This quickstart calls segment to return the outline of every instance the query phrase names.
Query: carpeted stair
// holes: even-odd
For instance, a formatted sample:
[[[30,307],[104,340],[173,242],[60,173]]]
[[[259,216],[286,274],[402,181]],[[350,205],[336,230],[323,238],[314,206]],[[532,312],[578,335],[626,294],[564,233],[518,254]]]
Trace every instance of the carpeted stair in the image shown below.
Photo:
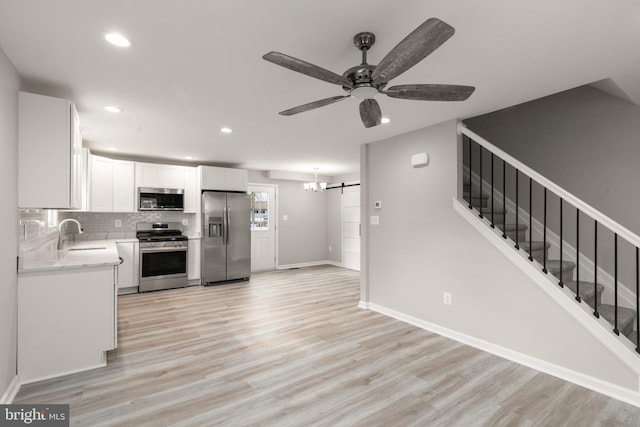
[[[513,242],[514,246],[517,240],[519,249],[524,251],[543,267],[551,244],[539,241],[527,241],[528,224],[517,224],[504,219],[504,209],[493,206],[493,222],[496,228],[503,231]],[[614,325],[615,309],[613,305],[600,303],[601,295],[604,290],[604,285],[597,284],[597,293],[593,283],[580,280],[580,299],[593,309],[597,300],[597,312],[612,325]],[[563,282],[566,287],[576,294],[578,290],[577,282],[573,279],[576,265],[570,261],[562,261],[547,258],[546,263],[547,272]],[[635,310],[624,307],[618,305],[618,329],[621,334],[627,337],[636,345],[636,334],[633,329],[636,316]],[[484,218],[491,223],[492,212],[488,195],[484,194],[480,195],[478,191],[474,188],[471,204],[476,211],[481,212]],[[463,195],[465,202],[469,204],[469,193],[470,185],[465,182]]]

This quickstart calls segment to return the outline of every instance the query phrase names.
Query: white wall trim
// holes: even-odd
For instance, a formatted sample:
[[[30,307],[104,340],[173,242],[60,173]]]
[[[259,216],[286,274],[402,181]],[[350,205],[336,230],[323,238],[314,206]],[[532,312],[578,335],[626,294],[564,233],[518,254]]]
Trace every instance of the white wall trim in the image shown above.
[[[361,302],[358,307],[371,310],[423,329],[446,337],[489,353],[554,376],[636,406],[640,408],[640,392],[624,388],[607,382],[540,359],[458,332],[373,303],[364,304]]]
[[[331,260],[323,260],[319,261],[316,261],[300,263],[281,265],[277,266],[277,270],[283,270],[296,268],[300,268],[316,266],[325,265],[331,265],[339,267],[343,267],[342,264]]]
[[[74,374],[92,370],[97,369],[103,368],[107,366],[107,357],[106,352],[103,352],[103,362],[96,364],[76,369],[58,373],[43,376],[29,379],[25,381],[20,382],[20,386],[24,385],[47,380],[68,376]]]
[[[20,385],[19,377],[16,375],[11,382],[8,387],[4,394],[0,400],[0,404],[11,404],[19,391]]]
[[[528,261],[528,255],[523,251],[515,251],[511,245],[505,244],[502,234],[497,228],[492,229],[485,223],[486,219],[480,220],[474,212],[469,209],[467,205],[453,197],[453,209],[457,212],[501,252],[510,261],[526,274],[536,285],[578,322],[604,346],[610,349],[612,353],[623,363],[638,375],[640,391],[640,359],[635,351],[635,347],[632,342],[625,337],[614,335],[612,326],[603,317],[595,318],[590,307],[585,302],[579,303],[575,300],[573,293],[565,287],[558,287],[556,279],[541,272],[541,265],[536,261]]]

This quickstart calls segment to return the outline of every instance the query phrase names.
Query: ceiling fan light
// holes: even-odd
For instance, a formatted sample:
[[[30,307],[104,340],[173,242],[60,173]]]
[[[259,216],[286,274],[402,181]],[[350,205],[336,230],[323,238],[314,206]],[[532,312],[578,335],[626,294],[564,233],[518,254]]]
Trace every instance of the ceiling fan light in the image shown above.
[[[350,91],[351,96],[360,99],[372,99],[378,94],[378,90],[370,86],[360,86],[355,88]]]

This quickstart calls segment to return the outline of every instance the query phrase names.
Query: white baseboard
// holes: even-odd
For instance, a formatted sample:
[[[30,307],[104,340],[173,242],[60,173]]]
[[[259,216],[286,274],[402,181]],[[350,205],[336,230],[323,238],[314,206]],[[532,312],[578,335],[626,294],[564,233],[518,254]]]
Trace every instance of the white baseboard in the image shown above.
[[[482,340],[405,314],[373,303],[360,301],[359,308],[368,309],[404,322],[428,331],[438,334],[503,358],[587,388],[638,407],[640,407],[640,392],[624,388],[561,366]]]
[[[279,270],[282,270],[298,268],[317,266],[324,265],[333,265],[338,267],[342,267],[343,265],[334,261],[328,260],[323,260],[321,261],[315,261],[302,263],[290,264],[280,265],[276,268]]]
[[[8,387],[4,394],[0,400],[0,404],[10,404],[12,403],[20,388],[20,383],[19,378],[16,374],[11,382]]]
[[[106,352],[103,352],[103,362],[93,365],[54,374],[33,378],[20,382],[20,385],[24,385],[56,378],[60,378],[66,376],[82,372],[103,368],[107,366],[106,356]]]

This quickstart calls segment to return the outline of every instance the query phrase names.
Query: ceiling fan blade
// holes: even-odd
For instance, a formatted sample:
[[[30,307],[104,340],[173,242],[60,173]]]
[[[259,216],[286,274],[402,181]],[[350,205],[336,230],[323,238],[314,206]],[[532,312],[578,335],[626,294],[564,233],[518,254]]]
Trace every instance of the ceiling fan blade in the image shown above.
[[[434,101],[463,101],[468,99],[475,90],[475,87],[471,86],[436,84],[414,84],[412,85],[399,85],[391,87],[383,92],[390,97],[404,99]]]
[[[366,128],[373,127],[380,124],[382,115],[381,110],[378,103],[373,99],[364,99],[360,104],[359,108],[362,122]]]
[[[317,108],[337,102],[350,97],[350,95],[346,95],[342,96],[336,96],[316,101],[302,105],[286,110],[279,112],[280,115],[289,116]]]
[[[442,21],[436,18],[430,18],[418,27],[390,51],[377,66],[371,76],[374,87],[387,82],[401,74],[419,62],[434,51],[450,38],[455,32],[454,28]]]
[[[320,67],[304,61],[278,52],[270,52],[262,56],[264,59],[275,64],[306,75],[315,78],[331,83],[352,88],[353,88],[353,83],[345,77]]]

